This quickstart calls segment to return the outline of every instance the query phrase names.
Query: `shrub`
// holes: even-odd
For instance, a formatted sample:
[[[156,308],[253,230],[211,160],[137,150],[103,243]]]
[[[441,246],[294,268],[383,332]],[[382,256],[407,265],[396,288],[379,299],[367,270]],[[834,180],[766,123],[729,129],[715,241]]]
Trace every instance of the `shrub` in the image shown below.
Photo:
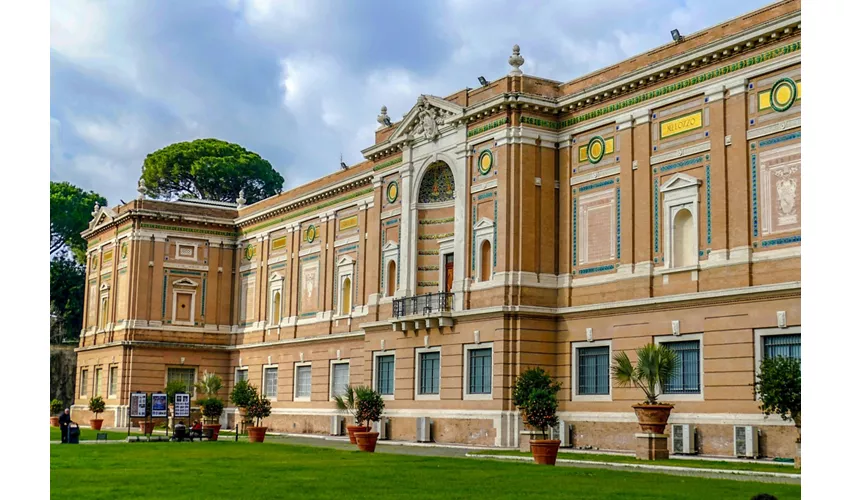
[[[259,427],[263,419],[271,415],[271,404],[270,400],[264,397],[260,397],[256,390],[252,399],[245,408],[247,418],[249,418],[252,422],[256,422],[256,426]]]
[[[258,397],[258,393],[257,388],[249,384],[245,379],[236,383],[231,391],[230,398],[231,402],[236,406],[240,408],[246,408],[254,399]]]
[[[177,393],[183,393],[187,392],[187,386],[185,382],[177,380],[173,380],[168,383],[164,389],[164,391],[167,395],[168,403],[170,404],[174,404],[174,395]]]
[[[201,411],[206,423],[216,423],[224,410],[224,402],[220,399],[216,397],[210,397],[198,402],[201,406]]]
[[[384,409],[384,402],[380,394],[369,387],[362,386],[355,389],[356,400],[355,407],[355,421],[359,423],[366,422],[368,427],[372,422],[379,421]]]
[[[612,370],[615,382],[621,387],[638,387],[643,391],[646,397],[644,404],[657,404],[661,389],[665,386],[680,365],[679,357],[670,349],[663,345],[651,343],[637,349],[638,363],[634,366],[625,351],[620,351],[614,357],[614,363]]]
[[[334,401],[337,409],[345,412],[349,415],[353,417],[355,421],[355,425],[361,425],[362,422],[358,420],[359,415],[356,406],[356,393],[364,388],[360,387],[352,387],[347,385],[344,390],[343,394],[334,396]]]
[[[512,392],[512,397],[514,404],[522,413],[526,424],[544,433],[547,428],[557,425],[558,420],[556,415],[558,406],[557,393],[561,388],[561,384],[557,382],[541,367],[525,369],[518,377]]]
[[[761,402],[760,408],[765,415],[777,414],[784,420],[792,420],[799,430],[801,423],[801,365],[800,360],[786,357],[775,357],[762,360],[755,387],[756,392]]]
[[[221,377],[215,374],[204,371],[203,377],[194,385],[199,395],[210,397],[216,397],[221,389],[222,387],[222,381]]]
[[[95,418],[96,420],[99,414],[105,412],[105,402],[101,396],[95,396],[90,400],[89,405],[89,410],[95,414]]]
[[[63,406],[62,402],[57,399],[52,399],[50,403],[50,412],[51,416],[53,416],[58,414],[63,411],[62,410],[62,406]]]

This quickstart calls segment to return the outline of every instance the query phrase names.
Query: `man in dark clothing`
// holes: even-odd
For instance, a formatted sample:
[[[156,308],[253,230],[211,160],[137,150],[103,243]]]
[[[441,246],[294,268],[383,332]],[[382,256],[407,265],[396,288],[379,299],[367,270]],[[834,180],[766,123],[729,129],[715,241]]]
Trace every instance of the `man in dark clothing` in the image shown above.
[[[61,435],[61,443],[68,443],[68,434],[69,426],[72,422],[70,416],[69,410],[67,407],[59,418],[59,420]]]

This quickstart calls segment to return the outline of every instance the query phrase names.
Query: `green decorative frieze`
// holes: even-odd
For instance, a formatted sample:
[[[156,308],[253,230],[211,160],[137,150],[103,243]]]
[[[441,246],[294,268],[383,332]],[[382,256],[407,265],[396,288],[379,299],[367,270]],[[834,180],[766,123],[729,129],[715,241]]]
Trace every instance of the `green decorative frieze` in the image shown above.
[[[234,232],[219,231],[206,229],[200,229],[188,227],[176,226],[169,226],[153,224],[142,223],[141,228],[170,231],[191,233],[198,234],[205,234],[219,236],[231,237],[235,238],[238,234]]]
[[[402,157],[398,157],[391,160],[386,161],[377,165],[372,168],[376,172],[400,163],[402,162]]]
[[[419,240],[430,240],[441,239],[454,236],[454,235],[453,231],[452,233],[442,233],[427,235],[421,235],[419,236]]]
[[[467,137],[472,137],[481,133],[494,129],[507,123],[507,118],[501,118],[499,119],[484,125],[480,126],[468,131]]]
[[[437,250],[422,250],[418,251],[418,256],[434,256],[439,255],[439,251]]]
[[[302,210],[262,224],[243,229],[241,233],[246,235],[271,226],[318,211],[324,208],[350,200],[357,197],[372,193],[372,188],[370,187],[349,194]]]
[[[132,229],[132,224],[129,224],[122,227],[121,227],[117,230],[117,234],[120,234],[129,230]]]
[[[420,219],[419,222],[420,225],[429,225],[438,224],[451,223],[455,221],[454,217],[446,217],[448,218],[432,219]]]
[[[529,116],[523,116],[519,119],[521,123],[557,130],[561,128],[565,125],[565,121],[560,122],[547,120]]]
[[[439,286],[439,282],[435,281],[418,281],[416,286],[423,287],[437,287]]]
[[[434,271],[439,270],[439,266],[437,265],[427,265],[425,266],[419,266],[418,265],[417,270],[422,271]]]

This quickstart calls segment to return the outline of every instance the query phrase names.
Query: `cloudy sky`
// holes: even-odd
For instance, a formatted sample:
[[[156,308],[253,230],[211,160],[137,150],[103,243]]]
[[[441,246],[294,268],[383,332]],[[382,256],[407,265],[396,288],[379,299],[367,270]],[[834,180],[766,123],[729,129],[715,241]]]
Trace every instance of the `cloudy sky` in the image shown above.
[[[522,0],[345,1],[341,0],[51,0],[50,53],[51,180],[66,180],[106,196],[112,205],[136,196],[135,187],[145,155],[174,142],[213,137],[240,144],[266,158],[285,177],[287,189],[338,169],[340,153],[349,165],[362,161],[361,150],[373,144],[379,106],[386,105],[394,121],[409,110],[419,94],[447,95],[466,87],[476,87],[479,74],[492,81],[506,74],[512,45],[518,42],[526,62],[522,69],[528,74],[559,80],[568,80],[668,42],[673,27],[686,35],[768,4],[767,0]]]

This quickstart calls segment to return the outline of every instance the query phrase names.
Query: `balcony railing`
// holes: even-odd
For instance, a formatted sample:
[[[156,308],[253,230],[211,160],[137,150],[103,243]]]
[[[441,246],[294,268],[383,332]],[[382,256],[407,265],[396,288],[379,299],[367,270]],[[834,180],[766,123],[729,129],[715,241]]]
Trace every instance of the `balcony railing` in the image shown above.
[[[406,316],[451,311],[453,300],[453,293],[449,292],[442,292],[401,298],[393,300],[393,317],[398,318]]]

